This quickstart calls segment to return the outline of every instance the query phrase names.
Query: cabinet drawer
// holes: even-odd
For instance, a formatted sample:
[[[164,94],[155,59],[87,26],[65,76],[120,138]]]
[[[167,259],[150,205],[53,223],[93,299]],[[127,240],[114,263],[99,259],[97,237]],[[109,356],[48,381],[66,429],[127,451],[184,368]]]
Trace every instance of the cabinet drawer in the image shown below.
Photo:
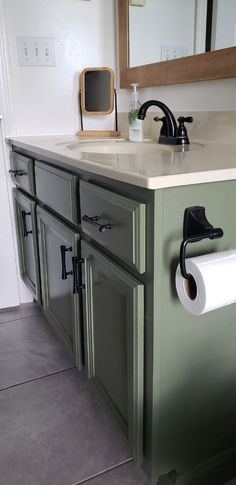
[[[38,199],[53,209],[65,218],[73,223],[77,224],[76,189],[78,177],[62,170],[52,167],[37,161],[35,163],[35,170],[36,192]]]
[[[82,181],[80,183],[81,222],[83,231],[97,242],[132,266],[136,267],[140,273],[145,273],[145,205],[137,201],[130,199],[89,183]]]
[[[10,159],[11,173],[14,184],[30,194],[35,195],[34,169],[34,162],[32,159],[12,151],[10,154]]]

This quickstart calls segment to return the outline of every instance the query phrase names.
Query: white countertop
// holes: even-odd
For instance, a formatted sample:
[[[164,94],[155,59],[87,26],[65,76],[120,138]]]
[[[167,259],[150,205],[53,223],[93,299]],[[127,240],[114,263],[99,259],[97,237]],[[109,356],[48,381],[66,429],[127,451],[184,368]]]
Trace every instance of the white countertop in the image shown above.
[[[70,135],[50,136],[8,137],[7,142],[20,148],[32,151],[39,156],[45,156],[64,163],[72,170],[76,167],[83,170],[134,185],[152,189],[157,189],[169,187],[236,179],[236,144],[219,144],[212,142],[208,143],[194,140],[188,151],[180,152],[174,147],[159,145],[158,152],[142,154],[90,153],[86,154],[86,146],[94,144],[122,143],[122,141],[101,140],[80,140],[75,136]]]

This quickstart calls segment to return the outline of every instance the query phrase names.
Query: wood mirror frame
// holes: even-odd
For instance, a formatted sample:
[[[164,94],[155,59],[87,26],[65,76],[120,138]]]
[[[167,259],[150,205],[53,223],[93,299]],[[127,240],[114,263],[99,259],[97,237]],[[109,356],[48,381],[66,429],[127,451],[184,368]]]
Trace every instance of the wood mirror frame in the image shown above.
[[[232,47],[167,61],[133,67],[129,68],[129,0],[118,0],[119,39],[119,54],[120,76],[120,88],[130,88],[131,84],[135,82],[139,83],[139,87],[144,87],[206,80],[229,78],[236,77],[236,47]]]
[[[86,68],[81,72],[80,77],[79,104],[80,118],[81,130],[77,134],[78,136],[85,137],[119,137],[120,133],[118,130],[117,107],[117,99],[116,90],[114,84],[114,73],[112,69],[108,67],[102,67],[100,68],[97,67],[93,68]],[[108,74],[108,83],[106,79],[105,92],[107,99],[107,109],[102,110],[101,103],[99,109],[97,106],[97,99],[95,104],[96,108],[91,110],[87,109],[86,95],[88,97],[88,89],[86,89],[86,75],[93,74],[99,74],[104,73]],[[83,115],[87,115],[91,116],[98,115],[107,115],[111,114],[114,110],[115,107],[115,130],[84,130],[84,124]],[[91,79],[92,83],[89,87],[93,97],[102,97],[104,102],[104,95],[101,96],[101,92],[96,91],[96,80]],[[102,86],[102,90],[104,90],[104,86]],[[101,82],[100,84],[100,90],[101,88]],[[104,85],[104,81],[102,84]]]
[[[84,114],[89,115],[106,115],[112,113],[114,109],[114,74],[113,70],[107,67],[100,68],[96,67],[94,68],[86,68],[81,72],[80,77],[80,83],[81,105],[81,109]],[[100,109],[98,110],[86,110],[86,97],[88,94],[85,87],[86,83],[86,75],[91,73],[92,74],[108,73],[109,77],[109,86],[107,90],[107,97],[109,100],[109,107],[105,110]],[[96,88],[94,86],[94,91]],[[95,82],[94,80],[93,86]]]

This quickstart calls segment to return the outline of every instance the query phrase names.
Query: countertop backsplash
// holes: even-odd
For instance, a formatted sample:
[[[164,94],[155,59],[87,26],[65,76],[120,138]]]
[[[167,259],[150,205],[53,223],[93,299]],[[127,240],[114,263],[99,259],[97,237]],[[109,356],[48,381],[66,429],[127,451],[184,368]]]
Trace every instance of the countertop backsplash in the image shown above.
[[[188,112],[174,112],[176,119],[180,116],[193,116],[193,124],[186,124],[190,140],[193,139],[211,141],[216,141],[219,143],[224,143],[235,144],[236,128],[236,111],[222,111],[202,112],[204,111]],[[158,139],[161,123],[154,122],[153,119],[156,114],[156,111],[149,111],[144,121],[144,138]],[[128,136],[128,113],[118,113],[119,128],[121,132],[121,136],[127,138]]]

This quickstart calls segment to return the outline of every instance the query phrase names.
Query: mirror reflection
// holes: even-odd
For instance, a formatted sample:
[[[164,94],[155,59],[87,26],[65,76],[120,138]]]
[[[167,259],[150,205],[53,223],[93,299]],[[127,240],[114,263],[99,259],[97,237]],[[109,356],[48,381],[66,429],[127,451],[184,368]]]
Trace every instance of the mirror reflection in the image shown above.
[[[211,45],[211,50],[216,50],[236,46],[236,0],[212,0],[213,2],[212,28]]]
[[[145,0],[137,2],[133,0],[129,2],[129,66],[132,67],[164,61],[197,54],[203,53],[209,50],[216,50],[236,45],[236,0]]]

